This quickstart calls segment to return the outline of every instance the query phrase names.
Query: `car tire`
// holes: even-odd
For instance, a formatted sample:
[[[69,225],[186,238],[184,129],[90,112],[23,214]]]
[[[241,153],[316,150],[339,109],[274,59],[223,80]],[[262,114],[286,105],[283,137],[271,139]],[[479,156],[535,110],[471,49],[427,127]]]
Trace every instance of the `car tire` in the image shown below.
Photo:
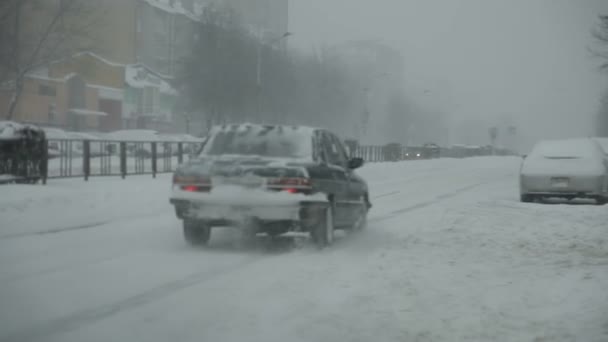
[[[311,240],[315,243],[317,247],[321,249],[325,248],[329,246],[333,243],[334,235],[334,218],[333,214],[334,212],[333,205],[330,205],[322,212],[321,217],[317,225],[310,232],[311,236]]]
[[[367,226],[367,213],[368,215],[367,205],[365,205],[365,206],[361,208],[358,218],[352,226],[351,230],[355,232],[362,231],[363,229],[364,231]]]
[[[202,246],[207,245],[210,239],[211,231],[211,227],[205,223],[199,220],[185,219],[183,221],[183,231],[185,240],[190,244],[194,246]]]
[[[532,195],[526,194],[522,194],[520,197],[521,202],[526,203],[532,203],[534,201],[534,197]]]
[[[608,197],[597,197],[596,200],[596,204],[599,205],[604,205],[608,204]]]

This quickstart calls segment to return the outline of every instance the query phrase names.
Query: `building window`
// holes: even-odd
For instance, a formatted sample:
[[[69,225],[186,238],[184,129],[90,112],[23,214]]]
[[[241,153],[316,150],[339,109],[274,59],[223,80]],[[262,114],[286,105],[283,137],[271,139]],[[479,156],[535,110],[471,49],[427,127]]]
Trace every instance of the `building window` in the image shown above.
[[[48,96],[55,97],[56,95],[56,91],[55,87],[47,85],[39,85],[38,92],[39,95],[44,96]]]

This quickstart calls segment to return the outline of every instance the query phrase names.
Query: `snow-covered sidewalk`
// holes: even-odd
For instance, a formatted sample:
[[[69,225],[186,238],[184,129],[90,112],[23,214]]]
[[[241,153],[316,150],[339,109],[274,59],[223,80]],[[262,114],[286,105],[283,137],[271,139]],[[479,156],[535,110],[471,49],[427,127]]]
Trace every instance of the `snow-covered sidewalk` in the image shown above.
[[[463,160],[440,160],[369,165],[360,172],[369,180],[374,204],[368,229],[360,234],[341,236],[330,250],[318,251],[310,245],[287,252],[270,252],[261,248],[237,249],[232,243],[232,231],[215,231],[210,249],[191,249],[182,241],[177,222],[167,201],[170,178],[95,179],[88,183],[76,179],[50,183],[49,187],[11,186],[0,197],[0,341],[371,341],[608,341],[608,206],[522,204],[518,202],[517,173],[520,160],[513,158],[475,158]]]

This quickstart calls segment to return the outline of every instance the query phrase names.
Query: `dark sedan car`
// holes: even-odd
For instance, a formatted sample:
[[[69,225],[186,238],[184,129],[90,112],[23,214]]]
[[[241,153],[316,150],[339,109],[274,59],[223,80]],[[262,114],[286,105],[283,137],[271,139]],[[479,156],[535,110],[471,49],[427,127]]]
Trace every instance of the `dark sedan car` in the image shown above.
[[[171,202],[175,207],[178,218],[182,219],[185,239],[194,244],[208,244],[212,227],[229,226],[238,227],[246,234],[266,233],[272,237],[291,232],[308,233],[316,244],[322,247],[331,244],[335,229],[360,229],[364,227],[370,205],[367,183],[353,171],[363,165],[363,160],[359,158],[348,159],[345,147],[338,137],[327,130],[308,127],[242,124],[218,126],[212,130],[198,157],[179,168],[174,175]]]

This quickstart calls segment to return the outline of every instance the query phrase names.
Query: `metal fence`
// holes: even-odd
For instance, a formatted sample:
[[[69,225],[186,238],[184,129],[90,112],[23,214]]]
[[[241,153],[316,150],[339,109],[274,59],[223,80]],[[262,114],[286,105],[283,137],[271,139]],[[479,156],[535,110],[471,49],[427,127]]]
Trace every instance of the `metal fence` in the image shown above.
[[[199,152],[202,143],[166,141],[143,142],[139,141],[68,140],[48,139],[48,159],[45,178],[55,178],[81,177],[88,181],[88,177],[105,176],[119,176],[124,178],[130,175],[137,175],[150,174],[155,177],[158,173],[172,173],[178,165],[190,159]],[[427,159],[444,157],[459,158],[497,154],[504,155],[509,153],[497,153],[487,149],[476,149],[455,147],[438,149],[436,153],[427,153],[417,154],[412,158],[412,153],[406,153],[413,148],[394,144],[382,146],[357,146],[351,153],[352,157],[359,157],[370,163],[398,161],[414,159]]]
[[[158,141],[150,142],[132,141],[70,140],[48,139],[48,145],[49,157],[47,167],[47,178],[83,177],[87,181],[89,177],[100,176],[121,176],[151,174],[155,178],[156,174],[173,172],[178,165],[190,159],[199,149],[201,143],[166,141]]]

